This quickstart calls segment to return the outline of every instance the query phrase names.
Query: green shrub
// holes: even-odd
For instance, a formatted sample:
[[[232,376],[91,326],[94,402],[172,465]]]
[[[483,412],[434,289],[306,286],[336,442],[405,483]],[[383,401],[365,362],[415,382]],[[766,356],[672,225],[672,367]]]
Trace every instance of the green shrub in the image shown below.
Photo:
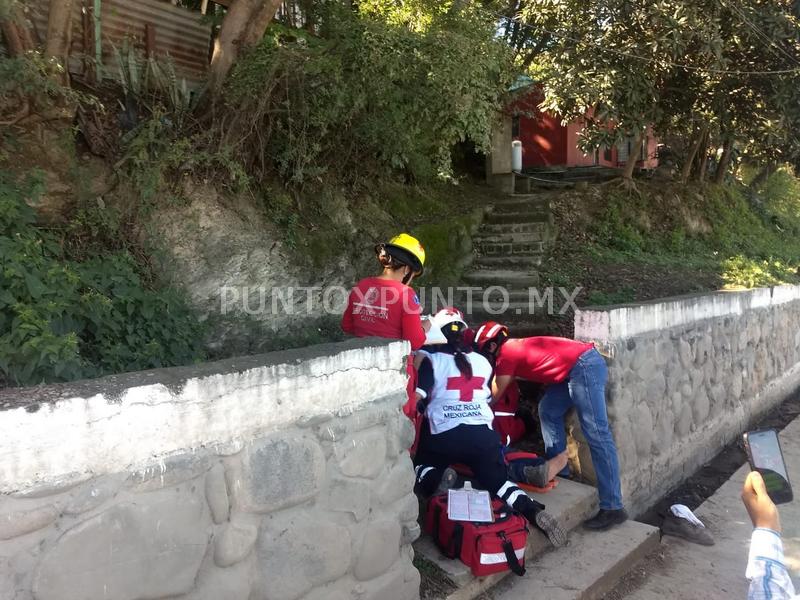
[[[800,235],[800,181],[788,167],[784,167],[775,172],[765,183],[758,195],[763,198],[765,209],[771,224],[793,235]]]
[[[631,254],[640,253],[645,249],[645,237],[639,229],[638,224],[634,218],[639,208],[637,204],[633,203],[633,198],[623,194],[612,194],[605,211],[594,225],[594,231],[599,239],[600,243],[609,248]]]
[[[466,264],[472,252],[472,231],[478,227],[482,220],[482,210],[474,210],[471,214],[438,219],[433,222],[427,223],[414,228],[412,232],[425,246],[427,259],[423,278],[419,281],[420,285],[430,285],[434,284],[442,287],[459,283]]]
[[[56,60],[44,58],[39,52],[30,52],[25,55],[11,58],[4,56],[0,63],[0,105],[4,106],[12,103],[19,103],[22,98],[30,98],[40,103],[52,100],[65,100],[69,102],[88,99],[88,97],[60,84],[57,77],[52,76],[64,70]]]
[[[9,385],[29,385],[43,382],[64,381],[113,373],[189,363],[202,358],[202,329],[182,298],[175,291],[145,289],[137,272],[135,261],[127,253],[116,253],[79,262],[68,260],[54,235],[34,227],[35,214],[25,200],[35,198],[41,190],[41,181],[33,176],[19,182],[0,171],[0,379]]]
[[[205,138],[195,117],[199,97],[189,90],[186,80],[178,77],[174,64],[169,58],[164,60],[145,57],[141,51],[124,42],[121,48],[113,47],[117,69],[114,74],[121,88],[126,106],[135,106],[134,116],[126,112],[126,118],[137,119],[121,140],[121,156],[115,166],[136,189],[142,202],[140,208],[150,208],[160,196],[170,199],[181,196],[179,185],[182,175],[190,171],[202,176],[212,172],[220,186],[240,191],[248,185],[248,178],[241,165],[231,158],[228,149],[204,147]]]
[[[785,283],[795,283],[799,280],[796,269],[779,260],[760,260],[738,255],[722,261],[723,271],[722,276],[727,286],[749,288],[770,286]]]
[[[273,24],[258,47],[238,61],[227,85],[224,110],[218,111],[213,147],[228,147],[246,168],[260,178],[275,172],[294,184],[308,183],[328,173],[347,180],[395,169],[421,181],[449,171],[451,147],[467,138],[486,148],[501,96],[510,82],[511,56],[497,38],[491,24],[468,11],[455,18],[433,13],[422,30],[398,21],[378,5],[360,13],[331,2],[321,7],[319,36]]]
[[[628,286],[617,290],[609,292],[598,290],[590,292],[587,297],[586,304],[592,306],[603,306],[630,303],[634,301],[636,297],[636,290]]]
[[[632,262],[715,271],[729,287],[757,287],[797,281],[800,264],[800,182],[787,167],[777,171],[755,195],[753,191],[740,184],[705,186],[699,191],[682,187],[658,192],[661,198],[676,197],[676,204],[652,205],[647,200],[657,192],[644,182],[638,184],[645,193],[641,195],[611,191],[606,205],[592,223],[593,242],[586,248],[586,253],[593,256],[593,261],[608,262]],[[709,231],[689,233],[684,218],[687,212],[693,221],[710,224]],[[597,297],[591,302],[605,304],[607,297]]]

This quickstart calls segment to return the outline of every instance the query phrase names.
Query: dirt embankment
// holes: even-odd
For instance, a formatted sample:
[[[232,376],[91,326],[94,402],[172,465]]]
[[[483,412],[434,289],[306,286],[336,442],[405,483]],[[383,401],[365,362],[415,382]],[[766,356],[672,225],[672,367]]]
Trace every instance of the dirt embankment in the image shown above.
[[[718,271],[695,260],[680,261],[634,251],[622,251],[609,247],[609,237],[613,237],[609,222],[617,218],[611,201],[621,193],[614,182],[592,186],[584,190],[573,190],[547,193],[557,234],[553,250],[543,263],[541,271],[542,286],[582,288],[577,297],[577,306],[606,305],[636,302],[719,289],[724,283]],[[701,212],[693,207],[703,198],[673,183],[637,182],[637,192],[631,192],[627,218],[637,220],[636,230],[648,232],[655,237],[666,237],[677,230],[692,235],[707,233],[711,227]],[[554,331],[571,337],[573,332],[573,316],[571,312],[551,319]],[[691,202],[686,201],[687,193],[692,195]]]

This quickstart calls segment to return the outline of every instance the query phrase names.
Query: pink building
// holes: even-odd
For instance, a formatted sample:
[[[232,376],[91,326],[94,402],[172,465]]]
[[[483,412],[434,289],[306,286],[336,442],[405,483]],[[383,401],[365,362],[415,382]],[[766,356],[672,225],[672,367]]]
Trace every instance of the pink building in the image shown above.
[[[517,98],[511,106],[511,138],[522,142],[523,160],[523,169],[547,167],[575,167],[590,166],[623,167],[632,156],[640,168],[651,169],[658,167],[657,152],[658,141],[650,127],[640,148],[634,148],[635,140],[631,138],[621,141],[611,147],[598,148],[593,153],[585,154],[578,148],[579,136],[585,125],[585,119],[580,119],[563,125],[560,116],[542,111],[537,107],[541,101],[541,89],[537,86],[531,85],[517,92]],[[591,117],[591,110],[586,117]]]

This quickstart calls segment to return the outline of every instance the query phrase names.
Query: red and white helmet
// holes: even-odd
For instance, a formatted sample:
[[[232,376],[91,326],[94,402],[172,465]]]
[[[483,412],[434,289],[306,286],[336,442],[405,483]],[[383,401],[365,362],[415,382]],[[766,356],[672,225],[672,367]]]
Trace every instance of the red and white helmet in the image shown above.
[[[477,331],[474,338],[474,344],[479,351],[483,351],[487,344],[492,341],[497,341],[498,336],[503,336],[503,338],[507,338],[509,334],[509,330],[507,326],[493,321],[490,321],[483,324]]]

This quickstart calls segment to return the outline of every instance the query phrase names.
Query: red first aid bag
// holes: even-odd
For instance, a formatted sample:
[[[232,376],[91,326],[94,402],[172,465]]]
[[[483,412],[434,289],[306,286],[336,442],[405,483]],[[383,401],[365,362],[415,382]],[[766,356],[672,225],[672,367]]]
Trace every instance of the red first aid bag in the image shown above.
[[[528,532],[526,519],[513,511],[503,502],[496,498],[492,502],[495,520],[491,523],[483,523],[464,521],[451,521],[448,516],[448,494],[433,496],[429,501],[425,519],[425,529],[445,556],[454,559],[459,559],[471,569],[473,575],[481,577],[509,570],[520,576],[525,573],[524,558],[527,542]]]

